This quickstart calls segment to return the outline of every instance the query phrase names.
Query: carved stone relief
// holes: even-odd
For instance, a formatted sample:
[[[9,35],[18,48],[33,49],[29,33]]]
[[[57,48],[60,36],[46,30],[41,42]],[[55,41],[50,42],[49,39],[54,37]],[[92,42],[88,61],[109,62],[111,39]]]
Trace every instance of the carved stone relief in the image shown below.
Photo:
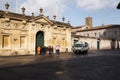
[[[1,24],[1,28],[8,29],[10,29],[10,23],[8,22],[2,22]]]
[[[25,30],[29,29],[28,28],[26,25],[22,25],[20,29]]]
[[[11,28],[12,29],[17,29],[17,23],[12,23],[10,24]]]
[[[21,30],[20,32],[21,36],[22,34],[25,35],[23,34],[27,35],[28,33],[28,31],[26,30]]]
[[[15,23],[6,22],[2,22],[1,24],[1,28],[5,29],[18,30],[28,30],[28,27],[26,25]]]
[[[1,30],[1,33],[4,34],[11,34],[12,33],[11,30]]]
[[[45,30],[45,26],[41,25],[42,24],[37,24],[36,26],[36,30],[39,30],[44,31]]]

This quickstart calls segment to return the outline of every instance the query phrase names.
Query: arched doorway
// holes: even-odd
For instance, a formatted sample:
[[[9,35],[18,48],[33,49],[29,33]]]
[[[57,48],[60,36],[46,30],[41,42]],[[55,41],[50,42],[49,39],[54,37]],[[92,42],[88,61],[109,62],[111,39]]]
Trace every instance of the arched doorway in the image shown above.
[[[38,46],[43,47],[44,45],[44,32],[42,31],[38,31],[36,35],[36,51]],[[36,53],[37,55],[37,50]]]

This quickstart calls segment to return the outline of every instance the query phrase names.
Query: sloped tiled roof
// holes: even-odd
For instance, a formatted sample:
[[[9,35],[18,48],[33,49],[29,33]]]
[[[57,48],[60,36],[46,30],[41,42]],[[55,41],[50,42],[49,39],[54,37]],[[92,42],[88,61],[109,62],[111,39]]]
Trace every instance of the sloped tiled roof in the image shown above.
[[[76,31],[79,32],[87,31],[98,30],[103,29],[114,28],[112,27],[116,28],[120,28],[120,25],[115,25],[111,24],[109,25],[105,25],[93,27],[91,29],[87,29]]]
[[[81,25],[81,26],[72,27],[72,29],[75,29],[85,27]]]

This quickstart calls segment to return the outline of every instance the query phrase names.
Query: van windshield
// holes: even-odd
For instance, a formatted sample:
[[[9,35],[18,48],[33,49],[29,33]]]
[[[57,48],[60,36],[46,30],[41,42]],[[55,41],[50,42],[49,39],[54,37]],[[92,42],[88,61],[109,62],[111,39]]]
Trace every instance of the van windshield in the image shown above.
[[[74,48],[75,47],[83,47],[85,45],[83,44],[75,44]]]

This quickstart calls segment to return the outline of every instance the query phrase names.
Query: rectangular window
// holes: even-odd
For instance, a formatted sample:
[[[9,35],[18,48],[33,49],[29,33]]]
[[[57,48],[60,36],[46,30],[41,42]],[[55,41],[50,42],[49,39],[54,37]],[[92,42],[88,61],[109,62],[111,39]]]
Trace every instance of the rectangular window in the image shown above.
[[[105,35],[103,36],[106,36],[106,32],[102,33]]]
[[[10,48],[10,36],[8,35],[3,35],[2,44],[2,48]]]
[[[20,36],[20,48],[27,48],[27,41],[26,36]]]
[[[89,37],[89,33],[87,33],[88,38]]]
[[[98,33],[95,33],[95,38],[97,34]]]
[[[114,34],[117,35],[117,31],[115,31]]]

